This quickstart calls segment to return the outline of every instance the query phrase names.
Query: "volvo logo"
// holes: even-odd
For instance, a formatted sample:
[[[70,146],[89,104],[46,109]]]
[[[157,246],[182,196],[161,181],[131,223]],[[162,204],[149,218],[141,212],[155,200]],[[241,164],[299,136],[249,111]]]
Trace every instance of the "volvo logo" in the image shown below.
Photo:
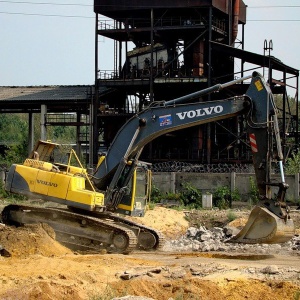
[[[175,114],[180,118],[178,119],[183,120],[186,118],[190,118],[190,119],[207,115],[218,114],[222,112],[223,110],[223,106],[219,105],[215,106],[204,108],[193,110],[177,113]]]
[[[37,180],[37,183],[52,187],[56,187],[59,185],[57,183],[49,182],[41,180]]]

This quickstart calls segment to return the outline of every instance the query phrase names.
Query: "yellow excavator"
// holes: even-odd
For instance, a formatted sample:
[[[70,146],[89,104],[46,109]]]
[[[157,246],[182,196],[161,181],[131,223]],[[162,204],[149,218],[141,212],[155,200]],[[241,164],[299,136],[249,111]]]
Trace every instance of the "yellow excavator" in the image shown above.
[[[59,145],[45,141],[39,141],[28,158],[21,164],[12,164],[6,178],[5,189],[11,192],[62,204],[57,208],[20,205],[7,205],[2,212],[3,223],[17,225],[40,222],[47,223],[55,230],[57,240],[71,249],[96,251],[103,249],[113,252],[128,253],[135,249],[154,250],[161,249],[164,244],[164,237],[160,232],[132,221],[120,215],[144,216],[150,196],[151,186],[151,173],[147,164],[138,160],[145,145],[161,135],[185,128],[242,115],[244,116],[249,136],[260,202],[252,211],[247,223],[240,233],[232,238],[230,242],[247,243],[279,243],[287,241],[294,236],[294,225],[289,215],[289,209],[285,202],[285,194],[288,187],[284,179],[283,160],[277,115],[277,111],[271,91],[264,79],[259,73],[255,72],[251,75],[223,84],[219,84],[173,100],[155,102],[131,118],[119,131],[110,146],[105,156],[101,156],[95,172],[91,175],[83,168],[75,153],[71,153],[68,163],[63,164],[55,161],[55,150]],[[251,78],[251,82],[245,94],[224,100],[199,102],[192,101]],[[280,182],[271,181],[271,163],[278,162],[281,178]],[[276,197],[272,198],[271,189],[278,189]],[[77,160],[76,166],[72,161]]]

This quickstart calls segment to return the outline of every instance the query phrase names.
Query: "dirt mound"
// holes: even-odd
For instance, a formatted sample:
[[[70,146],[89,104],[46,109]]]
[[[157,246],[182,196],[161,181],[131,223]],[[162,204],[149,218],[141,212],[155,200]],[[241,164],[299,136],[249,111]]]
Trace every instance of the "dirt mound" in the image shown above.
[[[248,219],[246,218],[238,218],[228,223],[228,226],[233,227],[239,228],[239,229],[243,228],[246,224]]]
[[[34,224],[21,227],[0,226],[0,244],[3,248],[2,253],[3,256],[8,256],[20,258],[24,258],[34,254],[42,255],[47,257],[64,255],[65,254],[72,253],[71,251],[60,244],[55,240],[55,232],[49,225],[45,224]]]
[[[140,278],[129,281],[112,283],[109,287],[108,291],[113,291],[112,295],[124,295],[125,290],[126,294],[135,295],[146,295],[154,299],[167,300],[171,298],[174,299],[190,299],[213,300],[227,299],[230,300],[254,299],[252,300],[262,299],[262,295],[264,300],[273,300],[274,296],[278,300],[294,299],[297,285],[286,282],[273,282],[269,281],[263,282],[256,280],[247,280],[236,278],[237,279],[215,281],[205,280],[200,280],[197,278],[190,278],[170,280],[164,279],[159,282],[156,280],[151,280],[143,278]]]
[[[207,299],[211,300],[228,299],[236,300],[249,298],[254,300],[267,299],[299,299],[300,292],[299,279],[300,273],[297,256],[261,258],[257,260],[242,260],[240,256],[228,258],[228,255],[202,256],[196,253],[185,253],[181,255],[163,252],[137,252],[129,255],[111,254],[82,255],[73,253],[55,241],[55,233],[50,227],[44,224],[37,224],[17,228],[8,226],[0,226],[0,244],[12,257],[0,257],[0,299],[25,299],[40,300],[61,299],[72,300],[95,299],[110,300],[115,297],[130,295],[150,297],[157,300],[174,299]],[[188,215],[184,212],[156,206],[155,210],[149,210],[144,218],[131,218],[136,221],[161,231],[172,240],[184,233],[191,224],[207,226],[214,226],[218,224],[227,224],[231,216],[227,211],[205,211],[193,212]],[[240,226],[243,222],[243,217],[247,217],[249,212],[235,212],[236,219],[233,224]],[[277,265],[278,273],[265,274],[261,272],[262,268]],[[129,280],[121,279],[121,274],[135,275]],[[148,272],[153,269],[161,269],[160,273]]]
[[[14,288],[11,290],[9,290],[0,296],[1,299],[10,300],[41,300],[62,299],[67,300],[82,299],[79,293],[72,287],[66,286],[62,287],[58,284],[51,282],[40,282],[36,283],[23,286],[20,288]]]
[[[189,226],[189,223],[184,212],[157,206],[153,210],[148,210],[143,218],[135,217],[130,217],[131,220],[155,229],[160,231],[167,237],[172,238],[176,238],[184,234]]]

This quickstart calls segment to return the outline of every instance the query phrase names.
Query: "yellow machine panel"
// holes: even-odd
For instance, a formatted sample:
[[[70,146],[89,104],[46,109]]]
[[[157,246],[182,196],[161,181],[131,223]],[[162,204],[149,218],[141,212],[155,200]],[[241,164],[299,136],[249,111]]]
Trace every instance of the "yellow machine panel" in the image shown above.
[[[28,167],[21,165],[16,165],[16,172],[26,181],[28,186],[28,190],[31,192],[33,192],[35,191],[36,179],[38,171],[38,169],[36,169]],[[18,187],[18,182],[13,182],[12,185]]]
[[[35,197],[39,195],[47,197],[51,197],[52,200],[56,199],[56,202],[61,203],[66,203],[67,200],[69,204],[78,204],[79,206],[83,205],[86,207],[90,207],[90,210],[93,210],[95,206],[104,206],[104,194],[85,189],[85,178],[80,175],[73,175],[76,174],[83,174],[85,170],[75,167],[70,168],[72,173],[61,172],[53,171],[53,165],[50,163],[28,159],[27,159],[24,165],[17,165],[16,172],[24,179],[26,179],[28,191],[33,195],[36,194]]]
[[[58,197],[64,199],[66,198],[67,192],[66,187],[69,186],[70,178],[70,176],[62,175],[64,174],[56,173],[53,172],[48,174],[52,175],[51,176],[49,182],[49,186],[50,184],[48,191],[48,195],[54,197]]]
[[[48,162],[39,161],[34,159],[26,159],[23,165],[28,167],[35,168],[47,171],[51,171],[53,168],[53,164]]]
[[[48,191],[51,184],[51,181],[52,173],[50,172],[39,170],[37,170],[36,182],[35,187],[35,192],[38,193],[46,195],[48,195]]]

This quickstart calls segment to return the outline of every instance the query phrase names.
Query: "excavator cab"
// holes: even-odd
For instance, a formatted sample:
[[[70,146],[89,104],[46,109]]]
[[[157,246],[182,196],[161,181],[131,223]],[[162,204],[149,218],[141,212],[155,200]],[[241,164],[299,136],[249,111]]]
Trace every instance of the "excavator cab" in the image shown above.
[[[147,208],[148,203],[150,199],[151,189],[151,171],[148,167],[148,164],[143,162],[139,162],[138,166],[136,167],[130,180],[128,184],[128,188],[127,192],[123,195],[122,199],[117,207],[116,212],[127,215],[134,216],[143,217]]]

